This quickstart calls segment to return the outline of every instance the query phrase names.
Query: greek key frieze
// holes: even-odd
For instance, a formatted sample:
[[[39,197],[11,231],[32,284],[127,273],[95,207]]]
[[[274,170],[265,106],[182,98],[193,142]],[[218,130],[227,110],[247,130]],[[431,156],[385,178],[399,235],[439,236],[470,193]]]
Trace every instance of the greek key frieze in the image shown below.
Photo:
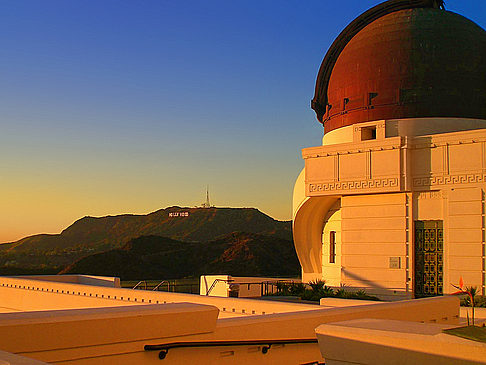
[[[309,184],[309,192],[325,192],[347,190],[355,190],[374,189],[396,187],[399,185],[399,178],[384,178],[382,179],[361,180],[355,181],[339,181],[335,182],[323,183]]]
[[[439,176],[419,177],[413,179],[413,187],[423,187],[437,185],[463,184],[472,183],[477,183],[486,182],[486,174],[478,173],[476,174],[467,174],[447,175]]]

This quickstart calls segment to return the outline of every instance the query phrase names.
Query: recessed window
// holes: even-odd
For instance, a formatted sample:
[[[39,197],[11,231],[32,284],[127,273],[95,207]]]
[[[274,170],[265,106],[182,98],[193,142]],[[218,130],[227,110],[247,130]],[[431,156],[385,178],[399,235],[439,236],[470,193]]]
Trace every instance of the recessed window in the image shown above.
[[[375,140],[376,138],[376,126],[371,126],[369,127],[365,127],[361,128],[361,139],[362,141],[369,140]]]
[[[349,98],[344,98],[343,101],[343,111],[347,110],[346,109],[346,107],[349,102]]]
[[[331,263],[335,263],[336,255],[336,232],[334,231],[330,231],[330,236],[329,257],[329,262]]]
[[[372,109],[373,108],[372,103],[373,105],[373,99],[377,97],[378,95],[379,94],[375,92],[371,92],[369,93],[368,94],[368,107],[369,105]]]

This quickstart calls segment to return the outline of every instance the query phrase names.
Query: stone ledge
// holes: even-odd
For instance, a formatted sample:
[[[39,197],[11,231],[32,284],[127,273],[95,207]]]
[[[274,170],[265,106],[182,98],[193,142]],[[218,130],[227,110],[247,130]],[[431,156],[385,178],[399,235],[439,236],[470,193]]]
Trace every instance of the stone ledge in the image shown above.
[[[463,339],[442,333],[442,329],[451,328],[451,325],[410,322],[392,320],[370,319],[357,319],[348,321],[337,322],[320,325],[316,330],[320,350],[328,365],[361,364],[365,365],[378,364],[419,364],[438,365],[442,364],[461,365],[486,364],[486,344]]]

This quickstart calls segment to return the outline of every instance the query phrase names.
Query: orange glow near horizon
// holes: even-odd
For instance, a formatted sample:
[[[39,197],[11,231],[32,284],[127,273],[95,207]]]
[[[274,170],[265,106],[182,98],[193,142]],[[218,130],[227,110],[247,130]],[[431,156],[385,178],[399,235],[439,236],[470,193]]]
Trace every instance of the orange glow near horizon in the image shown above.
[[[199,200],[183,200],[177,201],[169,198],[170,191],[163,194],[157,190],[157,186],[149,186],[142,192],[139,188],[131,190],[121,184],[116,188],[110,188],[109,184],[103,187],[100,183],[98,193],[86,191],[82,192],[80,188],[66,189],[56,189],[37,187],[33,189],[24,188],[15,190],[13,186],[8,187],[0,187],[4,191],[9,191],[8,196],[4,196],[3,204],[0,208],[0,243],[14,242],[20,239],[37,234],[58,234],[77,220],[85,216],[92,216],[99,217],[108,215],[131,214],[145,214],[174,205],[185,207],[193,207],[200,204],[205,198],[203,189],[186,194],[186,196],[200,196]],[[289,199],[280,199],[276,196],[268,195],[266,202],[262,198],[263,191],[253,194],[253,197],[247,197],[249,203],[245,202],[243,196],[235,197],[231,190],[217,190],[217,197],[211,196],[211,202],[218,206],[245,207],[254,207],[278,220],[290,220],[290,192],[286,192]],[[263,201],[267,204],[259,205],[257,200]],[[221,205],[221,201],[229,202]]]

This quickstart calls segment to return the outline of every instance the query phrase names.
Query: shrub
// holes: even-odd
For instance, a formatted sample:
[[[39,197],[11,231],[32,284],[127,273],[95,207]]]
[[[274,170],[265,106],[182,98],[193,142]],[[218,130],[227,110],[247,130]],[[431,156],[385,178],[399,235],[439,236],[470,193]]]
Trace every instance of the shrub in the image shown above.
[[[277,291],[276,295],[283,296],[299,296],[303,293],[305,289],[305,285],[301,283],[285,282],[277,282],[276,287],[277,287]]]
[[[346,291],[344,286],[341,286],[335,293],[335,297],[340,298],[347,298],[349,295],[350,294]]]
[[[323,295],[324,293],[323,297],[331,297],[335,296],[334,290],[332,288],[325,286],[323,289]]]
[[[377,297],[368,295],[363,289],[354,292],[346,290],[344,284],[334,292],[334,289],[325,285],[325,281],[321,280],[313,280],[307,284],[300,283],[278,282],[277,285],[277,293],[274,295],[281,296],[298,296],[301,300],[315,301],[319,301],[321,298],[332,297],[348,299],[373,300],[380,301]]]
[[[276,295],[280,295],[285,296],[290,295],[290,283],[282,282],[277,282],[276,286],[277,290],[277,291]]]
[[[475,295],[474,298],[475,307],[479,307],[486,308],[486,296],[479,295]],[[470,297],[466,296],[462,298],[461,299],[461,306],[470,307],[471,307]]]
[[[325,284],[325,281],[323,280],[312,280],[314,281],[310,281],[308,284],[311,288],[312,290],[316,292],[324,288]]]
[[[293,283],[290,285],[289,292],[290,290],[290,295],[300,296],[305,290],[306,288],[304,284],[302,283]]]

